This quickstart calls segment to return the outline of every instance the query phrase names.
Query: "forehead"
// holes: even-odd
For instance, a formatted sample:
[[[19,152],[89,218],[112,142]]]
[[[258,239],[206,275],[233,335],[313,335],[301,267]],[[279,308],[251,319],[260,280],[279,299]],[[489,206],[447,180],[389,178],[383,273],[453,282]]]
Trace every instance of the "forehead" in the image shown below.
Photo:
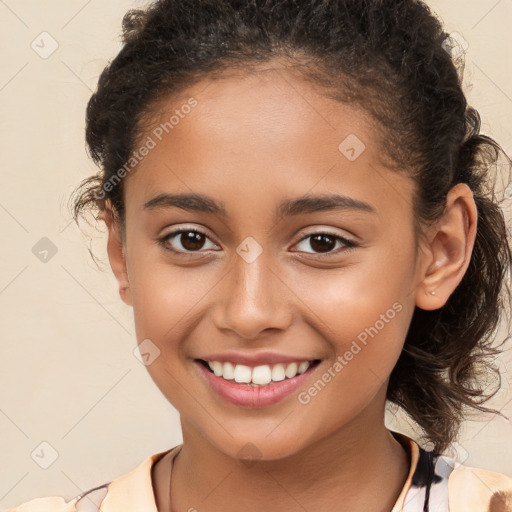
[[[257,195],[265,191],[265,198],[302,195],[309,192],[346,191],[359,198],[378,202],[384,200],[383,192],[389,188],[410,203],[411,185],[403,176],[384,168],[381,163],[381,151],[373,121],[365,111],[355,106],[343,104],[325,96],[322,89],[300,79],[297,74],[281,68],[269,68],[247,74],[233,73],[199,81],[180,94],[158,103],[158,114],[146,128],[140,142],[151,140],[152,148],[137,166],[127,183],[127,203],[130,199],[141,205],[156,193],[168,191],[196,192],[229,199],[229,192],[256,204],[262,199]]]
[[[175,119],[171,130],[164,130],[163,137],[172,133],[178,136],[182,134],[189,139],[194,136],[204,142],[216,140],[224,143],[230,140],[242,143],[248,150],[257,146],[267,145],[269,152],[306,139],[312,143],[329,145],[346,131],[357,132],[360,139],[373,139],[372,124],[366,113],[354,105],[348,106],[327,97],[325,89],[306,81],[295,71],[278,67],[267,67],[246,73],[226,71],[196,83],[181,94],[158,103],[159,113],[153,120],[153,127],[164,127],[174,113],[179,114],[179,119]],[[189,111],[187,104],[192,96],[197,104]]]

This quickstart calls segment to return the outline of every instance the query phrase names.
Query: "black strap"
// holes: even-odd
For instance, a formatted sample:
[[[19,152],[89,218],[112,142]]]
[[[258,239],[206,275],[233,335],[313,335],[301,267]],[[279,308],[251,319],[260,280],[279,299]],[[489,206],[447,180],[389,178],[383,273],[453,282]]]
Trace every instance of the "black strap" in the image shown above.
[[[430,492],[431,486],[434,478],[434,474],[435,460],[438,458],[434,456],[433,452],[426,452],[428,456],[428,472],[426,484],[425,489],[425,499],[423,507],[423,512],[429,512],[429,506]]]

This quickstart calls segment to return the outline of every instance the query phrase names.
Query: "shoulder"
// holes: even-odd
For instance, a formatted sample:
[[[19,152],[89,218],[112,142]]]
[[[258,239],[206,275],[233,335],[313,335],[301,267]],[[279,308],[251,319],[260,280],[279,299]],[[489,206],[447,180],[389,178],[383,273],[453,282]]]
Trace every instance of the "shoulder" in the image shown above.
[[[10,509],[3,512],[98,512],[104,499],[107,495],[109,483],[104,485],[91,489],[67,501],[62,497],[58,497],[54,496],[37,498],[24,503],[13,509]]]
[[[3,512],[75,512],[76,508],[75,506],[77,499],[75,498],[70,501],[66,501],[61,497],[45,497],[41,498],[37,498],[24,503],[13,509],[9,509]]]
[[[425,450],[410,438],[400,436],[409,442],[411,461],[411,469],[409,477],[404,488],[405,492],[403,499],[397,502],[394,512],[419,512],[423,510],[442,512],[512,512],[512,478],[507,475],[479,468],[464,465],[447,455]]]
[[[170,450],[157,453],[148,457],[134,469],[128,473],[120,476],[109,482],[91,489],[69,500],[56,496],[41,497],[26,502],[12,509],[2,510],[0,512],[111,512],[123,511],[129,509],[156,512],[152,475],[152,469],[155,464],[168,453],[177,454],[182,445],[178,445]]]
[[[457,465],[451,473],[448,483],[450,511],[457,512],[465,512],[469,510],[478,510],[484,512],[508,512],[512,510],[512,479],[507,475],[483,469],[461,465]]]

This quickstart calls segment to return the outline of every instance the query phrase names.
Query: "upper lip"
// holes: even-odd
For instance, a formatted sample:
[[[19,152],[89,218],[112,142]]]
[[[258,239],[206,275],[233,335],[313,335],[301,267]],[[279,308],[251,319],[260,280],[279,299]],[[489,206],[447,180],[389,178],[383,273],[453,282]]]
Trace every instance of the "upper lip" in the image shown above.
[[[281,354],[273,352],[248,353],[234,352],[224,352],[222,353],[210,354],[197,358],[203,360],[210,361],[229,362],[249,366],[267,365],[271,364],[312,361],[318,359],[314,357],[306,358],[303,356],[297,356]]]

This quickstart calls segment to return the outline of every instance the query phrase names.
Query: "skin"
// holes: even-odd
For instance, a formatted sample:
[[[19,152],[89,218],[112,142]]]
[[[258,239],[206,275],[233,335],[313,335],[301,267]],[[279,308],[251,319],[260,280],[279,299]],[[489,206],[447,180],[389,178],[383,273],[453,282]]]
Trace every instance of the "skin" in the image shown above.
[[[460,183],[449,192],[445,216],[417,241],[414,235],[412,205],[414,185],[408,177],[383,168],[371,118],[364,112],[328,99],[315,87],[284,69],[268,67],[257,72],[202,80],[177,97],[162,104],[162,114],[155,127],[193,96],[199,102],[125,179],[126,233],[116,224],[109,209],[104,212],[109,234],[108,255],[124,302],[133,307],[138,343],[149,337],[161,353],[147,368],[156,385],[180,414],[184,445],[172,468],[172,510],[168,502],[170,473],[168,456],[157,463],[152,473],[158,511],[187,511],[192,507],[202,512],[337,510],[373,512],[391,511],[409,473],[408,454],[383,425],[388,378],[400,354],[415,306],[430,310],[442,307],[462,278],[468,266],[476,232],[477,213],[470,188]],[[322,362],[299,392],[308,388],[349,349],[352,341],[398,301],[402,308],[306,406],[298,402],[297,392],[276,404],[255,410],[226,403],[203,382],[194,359],[209,353],[231,350],[248,353],[268,350]],[[319,211],[275,219],[275,206],[285,199],[307,194],[336,193],[371,203],[376,213],[350,210]],[[203,193],[224,204],[229,217],[174,208],[147,212],[143,203],[160,193]],[[202,245],[182,257],[159,246],[157,239],[179,228],[195,228],[207,233]],[[333,238],[329,259],[308,236],[325,230],[358,243],[352,250]],[[355,134],[367,147],[355,161],[349,161],[337,147],[350,134]],[[249,264],[235,250],[250,235],[264,251]],[[251,466],[241,464],[239,451],[249,442],[256,446],[262,456]],[[178,235],[166,243],[183,253],[190,246]]]

